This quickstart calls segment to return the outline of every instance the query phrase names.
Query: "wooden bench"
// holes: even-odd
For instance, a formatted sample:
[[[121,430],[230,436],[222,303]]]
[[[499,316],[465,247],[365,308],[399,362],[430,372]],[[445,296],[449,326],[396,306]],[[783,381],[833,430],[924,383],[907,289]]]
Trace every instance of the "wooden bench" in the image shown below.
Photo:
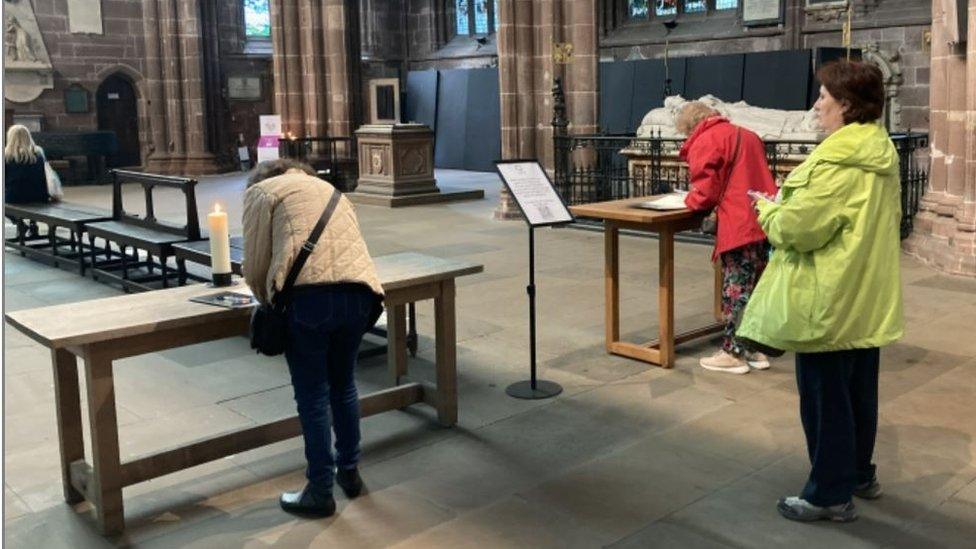
[[[133,290],[140,291],[154,289],[155,282],[166,288],[179,277],[179,272],[170,268],[169,260],[173,255],[173,244],[201,239],[195,194],[196,179],[157,175],[121,170],[112,170],[113,181],[112,220],[86,224],[86,231],[88,236],[93,279],[103,278],[120,283],[126,291]],[[153,190],[159,187],[176,189],[184,193],[186,225],[178,225],[158,220],[154,211]],[[141,185],[144,194],[146,215],[142,216],[135,215],[126,211],[123,204],[123,184],[132,183]],[[104,243],[104,247],[96,247],[95,242],[100,238]],[[145,251],[145,258],[140,257],[139,250]],[[112,244],[116,245],[118,252],[112,249]]]
[[[295,416],[205,439],[124,462],[120,458],[113,366],[120,359],[245,334],[249,323],[250,309],[229,309],[196,303],[188,299],[219,291],[199,284],[184,287],[7,313],[9,324],[51,350],[64,500],[72,505],[86,500],[93,505],[99,529],[103,534],[116,534],[124,529],[122,488],[234,454],[301,435],[301,425]],[[435,407],[439,423],[449,427],[457,422],[457,398],[455,278],[483,271],[482,265],[410,253],[379,257],[375,263],[384,290],[388,318],[392,318],[389,361],[391,388],[359,397],[362,417],[421,403]],[[435,383],[408,379],[402,315],[406,303],[429,299],[434,300],[435,342]],[[92,452],[86,461],[77,358],[83,359]]]
[[[82,237],[87,224],[111,219],[111,212],[80,205],[65,203],[40,203],[36,204],[5,204],[4,213],[17,227],[17,236],[5,239],[5,244],[19,251],[21,255],[44,261],[59,267],[63,264],[71,265],[78,269],[81,275],[85,275],[86,265],[85,257],[89,250]],[[68,238],[58,234],[58,228],[68,231]],[[37,224],[43,224],[47,232],[42,232]]]
[[[186,262],[196,263],[210,268],[211,262],[210,245],[209,240],[173,244],[174,253],[180,274],[180,281],[181,285],[185,283],[189,275],[186,266]],[[407,318],[408,328],[406,339],[407,348],[412,356],[416,357],[419,343],[416,325],[416,314],[415,303],[411,302],[407,307],[408,314]],[[230,236],[230,255],[232,272],[239,276],[243,276],[242,267],[244,256],[244,244],[242,236]],[[368,357],[388,351],[388,346],[360,353],[360,357]],[[380,337],[387,338],[388,334],[387,329],[376,326],[369,332]]]

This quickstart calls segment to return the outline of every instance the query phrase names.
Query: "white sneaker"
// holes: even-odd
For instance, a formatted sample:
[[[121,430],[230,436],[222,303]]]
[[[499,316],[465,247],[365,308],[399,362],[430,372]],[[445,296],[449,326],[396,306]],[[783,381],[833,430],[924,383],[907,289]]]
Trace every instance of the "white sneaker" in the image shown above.
[[[746,361],[749,367],[759,370],[765,370],[771,367],[767,356],[760,352],[746,353]]]
[[[749,373],[750,368],[746,361],[736,357],[723,350],[720,350],[712,356],[700,359],[700,365],[704,368],[709,370],[735,374],[744,374]]]

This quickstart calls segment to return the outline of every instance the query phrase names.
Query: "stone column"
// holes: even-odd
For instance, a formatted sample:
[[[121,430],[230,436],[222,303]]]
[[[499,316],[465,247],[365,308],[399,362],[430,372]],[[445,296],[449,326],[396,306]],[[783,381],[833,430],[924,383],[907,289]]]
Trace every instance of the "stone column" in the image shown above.
[[[204,117],[205,113],[202,68],[202,48],[200,28],[200,0],[146,0],[144,4],[144,21],[146,32],[147,67],[150,92],[150,118],[152,125],[152,151],[147,162],[147,172],[180,175],[200,175],[219,172],[214,156],[208,149]]]
[[[913,234],[905,243],[906,251],[948,273],[976,276],[976,20],[976,0],[969,0],[968,45],[949,44],[947,25],[956,24],[943,9],[943,2],[933,2],[932,49],[930,140],[931,162],[929,188],[923,198]]]
[[[553,164],[551,91],[554,77],[563,77],[570,123],[570,132],[596,132],[597,117],[598,55],[598,8],[596,0],[499,0],[498,27],[498,43],[501,120],[501,158],[538,158],[548,170]],[[498,219],[519,218],[518,209],[504,188],[494,216]],[[570,63],[557,65],[552,56],[554,42],[573,44],[573,54]]]
[[[360,69],[361,47],[360,19],[358,9],[359,0],[324,0],[326,23],[324,27],[325,63],[326,70],[328,121],[328,132],[331,137],[352,136],[361,119]]]
[[[146,66],[145,82],[148,98],[149,143],[147,145],[146,170],[151,173],[168,173],[169,161],[169,149],[167,137],[166,104],[163,77],[163,52],[160,34],[160,26],[159,6],[157,2],[147,2],[143,8],[143,13],[146,48]]]
[[[966,155],[965,186],[963,200],[956,212],[960,230],[972,233],[976,231],[976,1],[971,0],[969,7],[967,39],[966,69],[967,75],[966,95],[965,130],[967,138]]]
[[[282,116],[283,130],[299,136],[351,136],[359,120],[358,94],[353,91],[359,89],[359,20],[356,0],[272,0],[271,5],[274,83],[276,112]]]
[[[271,2],[273,61],[275,110],[282,118],[282,130],[299,136],[310,135],[322,135],[326,117],[322,31],[323,13],[321,3],[315,0],[279,0]]]

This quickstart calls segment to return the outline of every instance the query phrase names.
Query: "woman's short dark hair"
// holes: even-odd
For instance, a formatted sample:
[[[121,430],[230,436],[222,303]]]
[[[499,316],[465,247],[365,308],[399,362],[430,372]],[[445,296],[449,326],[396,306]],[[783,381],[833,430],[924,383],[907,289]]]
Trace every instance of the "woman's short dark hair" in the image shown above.
[[[249,187],[267,179],[281,175],[291,169],[295,169],[300,170],[312,176],[318,175],[314,169],[308,164],[293,159],[284,158],[280,159],[272,160],[262,162],[258,165],[254,173],[249,177],[247,185]]]
[[[873,122],[881,118],[885,103],[885,94],[882,72],[877,66],[865,62],[838,60],[824,65],[817,72],[816,76],[833,98],[847,106],[843,116],[845,124],[856,122],[863,123]]]

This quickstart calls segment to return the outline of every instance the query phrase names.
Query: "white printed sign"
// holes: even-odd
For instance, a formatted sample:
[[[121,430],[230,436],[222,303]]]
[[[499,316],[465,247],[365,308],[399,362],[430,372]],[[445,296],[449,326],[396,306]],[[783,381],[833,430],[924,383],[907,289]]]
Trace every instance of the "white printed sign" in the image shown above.
[[[572,216],[553,187],[549,179],[540,165],[537,161],[526,161],[522,162],[504,162],[496,164],[496,168],[522,211],[528,223],[533,226],[546,225],[574,221]]]
[[[260,129],[260,136],[267,136],[280,137],[282,134],[282,124],[280,115],[262,115],[259,117]]]

